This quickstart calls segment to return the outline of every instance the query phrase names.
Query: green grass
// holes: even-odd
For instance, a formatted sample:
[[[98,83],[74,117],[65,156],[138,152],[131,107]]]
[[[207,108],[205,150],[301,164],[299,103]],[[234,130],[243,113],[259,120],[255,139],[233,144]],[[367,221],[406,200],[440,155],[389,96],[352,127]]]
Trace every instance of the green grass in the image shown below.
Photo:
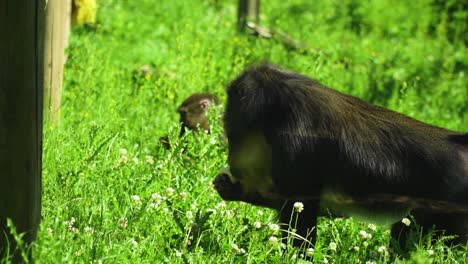
[[[270,238],[276,234],[267,226],[276,222],[275,212],[241,203],[223,203],[209,184],[220,169],[226,165],[226,146],[222,139],[222,126],[213,120],[213,133],[209,135],[188,135],[181,140],[177,139],[179,127],[175,110],[182,100],[194,92],[209,91],[225,100],[224,88],[245,66],[258,61],[266,60],[314,78],[336,89],[403,113],[428,123],[460,131],[468,131],[468,72],[467,27],[468,11],[458,7],[463,1],[365,1],[306,1],[262,1],[261,20],[263,25],[285,32],[308,45],[308,50],[292,50],[277,39],[268,40],[235,33],[236,1],[206,0],[181,1],[155,0],[124,1],[120,0],[99,0],[98,5],[97,24],[93,27],[76,28],[72,31],[65,74],[60,127],[45,126],[44,133],[43,198],[42,222],[33,250],[34,259],[39,263],[294,263],[300,252],[272,245]],[[351,219],[320,219],[319,238],[314,254],[318,263],[380,263],[390,262],[390,255],[379,247],[388,245],[388,228],[383,226],[374,227]],[[429,238],[422,238],[407,263],[467,263],[468,249],[446,247],[440,241],[431,246],[426,243]],[[150,78],[132,81],[133,71],[146,63],[156,70]],[[175,147],[168,152],[161,147],[157,138],[169,133]],[[360,230],[371,234],[372,238],[361,238]]]

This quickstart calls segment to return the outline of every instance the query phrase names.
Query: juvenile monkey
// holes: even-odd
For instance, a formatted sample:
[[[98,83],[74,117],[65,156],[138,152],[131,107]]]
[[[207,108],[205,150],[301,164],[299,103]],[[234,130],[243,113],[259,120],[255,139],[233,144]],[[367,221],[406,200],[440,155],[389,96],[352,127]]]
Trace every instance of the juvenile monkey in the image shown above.
[[[181,123],[181,129],[179,135],[180,138],[184,135],[186,130],[198,131],[198,129],[209,132],[209,124],[207,116],[208,111],[211,106],[219,104],[219,100],[215,95],[208,93],[194,93],[183,101],[181,105],[176,109],[180,116],[179,122]],[[170,145],[169,141],[168,136],[162,136],[159,140],[163,145],[165,149],[170,149]]]

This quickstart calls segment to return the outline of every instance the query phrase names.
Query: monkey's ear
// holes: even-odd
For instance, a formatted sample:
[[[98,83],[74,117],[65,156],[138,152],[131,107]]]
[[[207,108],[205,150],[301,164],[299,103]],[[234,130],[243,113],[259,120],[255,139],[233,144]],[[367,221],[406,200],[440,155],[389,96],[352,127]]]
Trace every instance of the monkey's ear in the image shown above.
[[[203,99],[199,101],[200,107],[205,110],[206,110],[210,107],[211,101],[208,99]]]

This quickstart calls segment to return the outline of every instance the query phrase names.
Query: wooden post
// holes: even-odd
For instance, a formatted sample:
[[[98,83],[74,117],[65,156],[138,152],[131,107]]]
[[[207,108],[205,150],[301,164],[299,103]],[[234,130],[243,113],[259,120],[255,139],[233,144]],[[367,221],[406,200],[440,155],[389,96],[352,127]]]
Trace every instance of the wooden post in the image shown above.
[[[251,21],[255,23],[256,24],[258,24],[259,20],[259,18],[260,0],[239,0],[238,5],[238,18],[237,22],[238,26],[238,31],[240,32],[244,32],[247,24],[247,22]]]
[[[45,118],[48,119],[52,126],[58,126],[60,119],[60,107],[62,87],[64,65],[66,61],[65,48],[67,48],[70,29],[71,9],[72,5],[71,0],[48,0],[47,5],[46,12],[44,54],[44,100]]]
[[[43,45],[45,0],[1,0],[0,5],[0,261],[7,248],[8,242],[10,246],[10,255],[17,245],[10,235],[5,223],[7,218],[12,219],[18,233],[25,233],[23,238],[25,242],[29,243],[35,239],[41,213],[41,163],[42,141],[42,116],[43,60]],[[17,251],[13,262],[21,262]]]

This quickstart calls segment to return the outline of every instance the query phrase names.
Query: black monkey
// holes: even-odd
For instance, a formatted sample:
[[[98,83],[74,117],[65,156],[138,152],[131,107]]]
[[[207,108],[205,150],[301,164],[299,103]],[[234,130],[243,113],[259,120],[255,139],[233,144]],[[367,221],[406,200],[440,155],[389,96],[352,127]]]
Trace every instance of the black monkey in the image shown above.
[[[337,92],[307,77],[280,69],[266,63],[246,70],[227,87],[228,98],[224,116],[224,126],[229,146],[228,161],[231,173],[221,173],[214,180],[214,186],[222,198],[229,201],[242,201],[279,210],[280,223],[289,223],[293,202],[302,201],[305,209],[299,215],[296,233],[314,243],[316,238],[316,218],[330,210],[339,216],[360,215],[368,219],[384,220],[393,224],[391,234],[401,247],[405,247],[409,229],[399,221],[410,213],[426,233],[431,227],[459,236],[455,242],[464,243],[468,242],[468,135],[429,125],[393,111],[367,103],[357,98]],[[300,246],[302,241],[295,240],[293,245]]]
[[[178,137],[182,137],[185,133],[186,129],[196,131],[198,131],[199,128],[205,131],[209,131],[209,124],[207,116],[208,111],[211,106],[215,105],[219,105],[219,100],[215,95],[208,93],[194,93],[183,101],[181,105],[176,109],[180,116],[179,122],[181,123],[181,130]],[[169,140],[167,136],[162,136],[159,140],[163,145],[166,149],[170,149],[170,145]]]

